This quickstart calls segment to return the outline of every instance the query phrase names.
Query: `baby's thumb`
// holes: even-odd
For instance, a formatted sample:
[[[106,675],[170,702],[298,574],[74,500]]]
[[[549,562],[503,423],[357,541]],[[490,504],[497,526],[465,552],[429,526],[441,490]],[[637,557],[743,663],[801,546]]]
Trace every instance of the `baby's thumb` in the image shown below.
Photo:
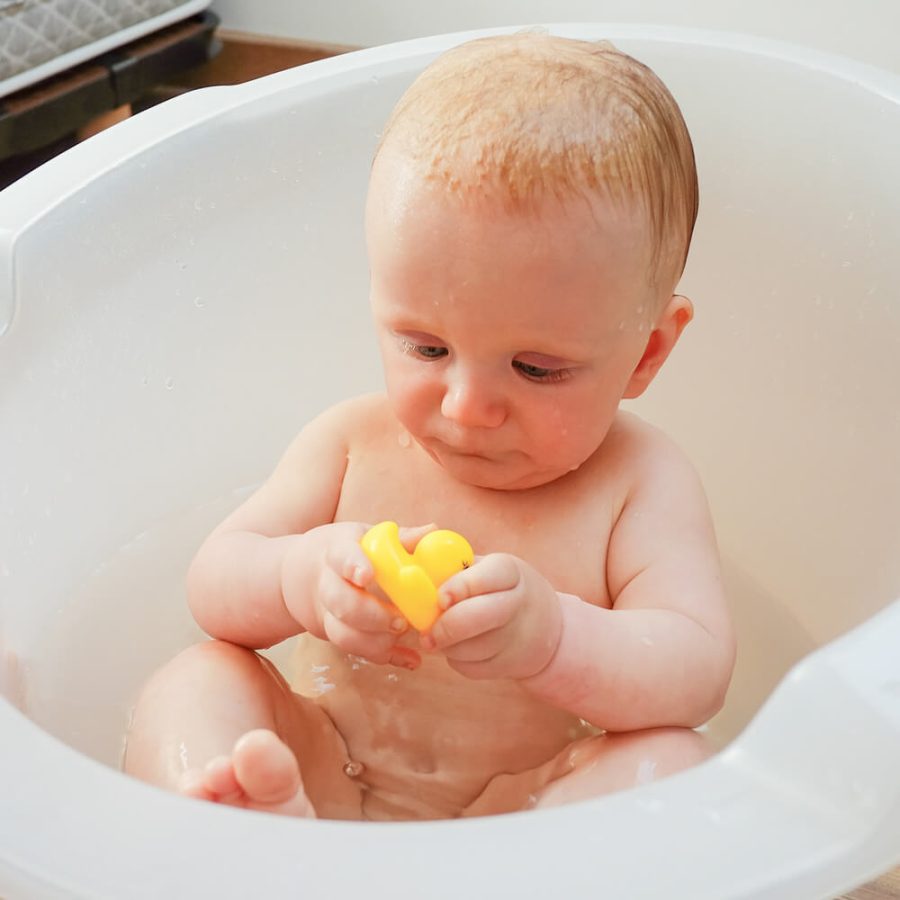
[[[419,542],[425,535],[438,529],[436,523],[430,523],[426,525],[410,527],[401,527],[399,530],[399,538],[403,546],[408,552],[412,553]]]

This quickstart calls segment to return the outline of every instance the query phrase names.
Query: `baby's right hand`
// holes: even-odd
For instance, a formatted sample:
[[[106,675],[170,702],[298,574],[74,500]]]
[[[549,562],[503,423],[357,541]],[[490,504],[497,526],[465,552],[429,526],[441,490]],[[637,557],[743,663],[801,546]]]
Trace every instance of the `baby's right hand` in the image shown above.
[[[287,609],[304,628],[317,637],[328,640],[343,651],[376,663],[416,669],[422,661],[419,653],[412,648],[398,645],[397,640],[410,626],[393,605],[375,596],[370,590],[375,584],[373,567],[360,545],[360,540],[370,526],[359,523],[342,522],[318,527],[306,533],[296,545],[296,552],[289,553],[282,571],[282,591]],[[408,529],[404,539],[420,538],[422,529]]]

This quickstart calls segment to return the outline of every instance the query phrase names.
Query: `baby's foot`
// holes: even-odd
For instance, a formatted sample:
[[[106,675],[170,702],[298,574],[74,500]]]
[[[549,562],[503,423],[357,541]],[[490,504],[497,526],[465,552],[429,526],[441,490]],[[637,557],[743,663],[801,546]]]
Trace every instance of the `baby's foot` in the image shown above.
[[[223,756],[212,759],[205,767],[184,772],[178,791],[187,796],[244,808],[297,817],[315,817],[315,812],[303,788],[299,766],[293,753],[273,731],[256,730],[247,733],[238,740],[230,757]]]

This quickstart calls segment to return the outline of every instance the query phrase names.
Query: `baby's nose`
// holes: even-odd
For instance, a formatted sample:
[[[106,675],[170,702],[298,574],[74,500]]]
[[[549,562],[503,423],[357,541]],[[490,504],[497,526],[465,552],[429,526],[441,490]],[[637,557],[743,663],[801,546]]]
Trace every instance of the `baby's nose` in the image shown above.
[[[491,387],[489,379],[460,376],[447,385],[441,405],[441,411],[444,417],[463,427],[497,428],[505,421],[507,413],[505,404],[497,391]]]

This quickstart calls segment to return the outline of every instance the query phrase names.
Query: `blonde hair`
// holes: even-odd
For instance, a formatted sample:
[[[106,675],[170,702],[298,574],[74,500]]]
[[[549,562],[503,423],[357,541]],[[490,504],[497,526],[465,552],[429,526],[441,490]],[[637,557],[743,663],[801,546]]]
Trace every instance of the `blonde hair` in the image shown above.
[[[379,148],[397,141],[428,178],[444,184],[453,193],[464,198],[499,197],[509,209],[526,212],[548,195],[562,201],[600,196],[617,203],[637,203],[647,217],[650,230],[650,284],[673,288],[684,268],[698,208],[698,187],[692,143],[678,105],[661,80],[646,66],[607,43],[590,43],[533,32],[476,39],[448,51],[431,64],[404,94],[387,122]]]

